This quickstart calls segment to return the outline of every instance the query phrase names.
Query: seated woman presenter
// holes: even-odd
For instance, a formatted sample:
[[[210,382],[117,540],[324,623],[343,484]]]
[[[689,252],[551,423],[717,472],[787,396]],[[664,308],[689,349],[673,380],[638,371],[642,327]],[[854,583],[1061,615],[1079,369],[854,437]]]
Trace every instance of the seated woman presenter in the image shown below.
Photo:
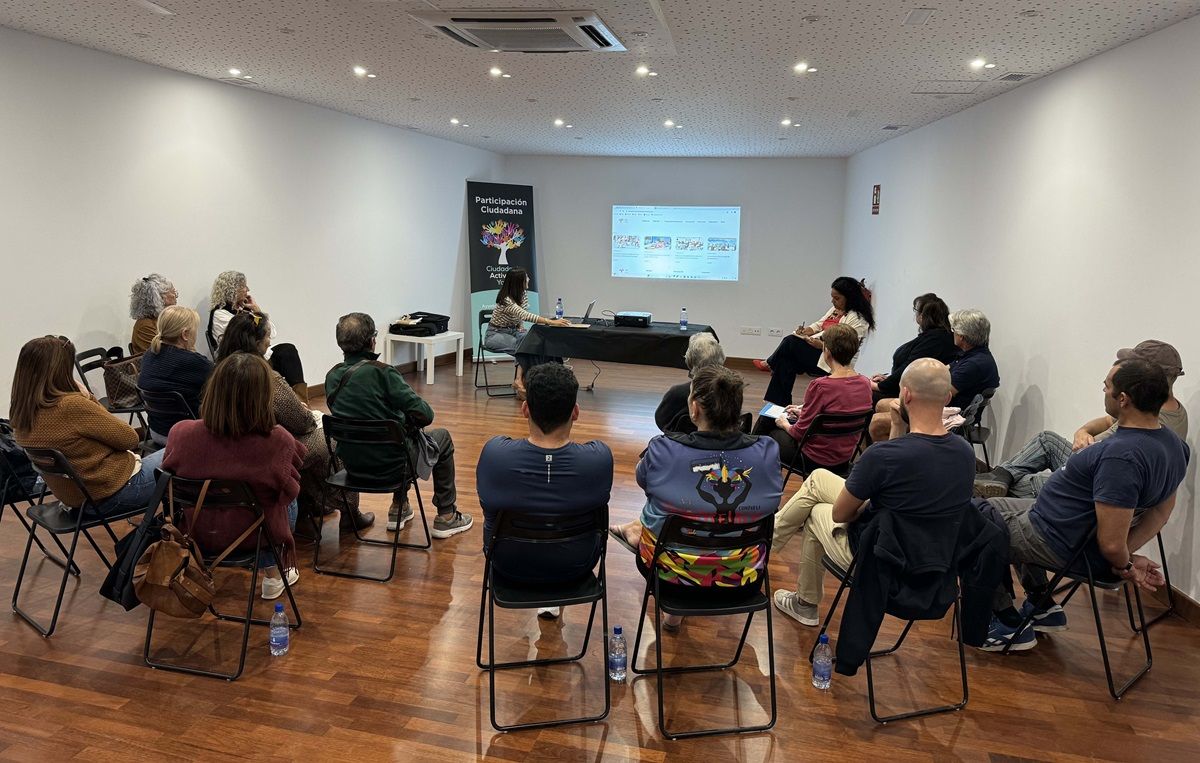
[[[88,516],[111,516],[146,507],[155,489],[155,471],[162,459],[162,451],[142,458],[132,452],[141,440],[134,429],[113,416],[75,381],[75,346],[63,336],[48,336],[28,341],[19,352],[12,385],[9,413],[17,444],[25,448],[50,448],[60,451],[77,473],[94,502]],[[55,496],[67,506],[78,509],[86,500],[73,481],[47,476],[45,480]]]
[[[130,303],[130,316],[135,321],[130,342],[132,354],[145,353],[157,332],[157,320],[160,313],[167,307],[176,305],[178,297],[177,291],[171,281],[155,272],[136,281],[131,288]]]
[[[949,319],[949,311],[946,303],[935,294],[926,292],[913,300],[914,319],[918,327],[918,336],[898,347],[894,353],[890,373],[873,375],[871,386],[875,403],[887,398],[897,398],[899,394],[899,381],[904,371],[911,362],[922,357],[934,358],[948,365],[958,356],[959,350],[955,345]]]
[[[172,428],[162,463],[164,469],[182,478],[239,480],[247,483],[261,507],[271,539],[286,570],[288,585],[295,585],[298,579],[295,543],[292,533],[296,519],[301,467],[306,449],[276,422],[271,405],[271,368],[260,356],[236,352],[216,365],[204,391],[200,420],[181,421]],[[247,527],[244,510],[207,509],[190,532],[204,550],[218,553],[238,538]],[[276,599],[285,591],[281,574],[268,553],[259,563],[264,572],[261,598]],[[253,533],[239,548],[253,551],[257,538]]]
[[[496,303],[482,344],[486,350],[513,355],[517,365],[513,386],[519,400],[525,400],[524,375],[533,366],[562,359],[524,353],[517,353],[517,349],[527,332],[524,328],[524,323],[565,326],[571,323],[565,319],[550,319],[528,312],[528,297],[529,279],[526,271],[518,267],[508,272],[497,294]]]
[[[138,379],[138,387],[149,392],[180,393],[193,415],[199,415],[202,390],[213,368],[213,362],[207,357],[195,351],[195,343],[199,328],[199,316],[193,309],[179,305],[173,305],[162,310],[157,322],[157,332],[144,356]],[[160,446],[165,446],[171,428],[179,421],[189,418],[184,412],[166,413],[152,409],[148,414],[151,439]]]
[[[211,338],[214,354],[231,319],[239,312],[265,313],[250,294],[245,274],[235,271],[225,271],[218,275],[213,284],[210,296],[210,312],[207,325],[207,334]],[[308,394],[302,363],[295,345],[288,343],[275,343],[275,328],[272,323],[270,336],[272,343],[265,356],[272,368],[282,375],[300,398],[307,402]]]
[[[823,362],[832,370],[829,375],[813,379],[805,390],[803,406],[788,406],[785,414],[773,420],[760,417],[760,425],[779,446],[781,463],[791,464],[801,440],[818,415],[825,413],[864,413],[872,410],[871,381],[854,370],[853,361],[859,346],[858,336],[848,325],[834,324],[823,332]],[[815,436],[805,444],[804,457],[811,467],[834,468],[846,463],[852,457],[860,438],[860,433],[856,432],[851,436]]]
[[[648,577],[658,535],[671,514],[723,523],[748,524],[776,513],[780,504],[782,485],[777,444],[771,438],[744,434],[738,428],[745,384],[741,376],[722,366],[709,365],[694,372],[687,409],[698,431],[654,436],[636,468],[636,479],[647,495],[640,520],[609,528],[610,534],[623,546],[638,554],[637,567],[643,575]],[[685,588],[707,602],[722,597],[738,598],[741,587],[758,583],[763,563],[763,549],[756,547],[680,554],[655,570],[663,582]],[[670,629],[678,628],[679,618],[668,616],[664,624]]]
[[[297,395],[277,371],[271,370],[271,407],[276,423],[290,433],[307,451],[300,469],[301,489],[298,499],[300,513],[306,517],[319,518],[328,512],[322,502],[324,481],[329,474],[330,456],[323,430],[313,412]],[[238,352],[250,353],[262,357],[269,347],[270,337],[269,318],[259,313],[241,312],[229,322],[217,353],[218,359],[222,360]],[[374,513],[359,511],[359,493],[347,492],[345,496],[351,510],[342,513],[341,524],[343,530],[364,529],[374,524]]]
[[[797,374],[804,373],[814,377],[828,375],[830,371],[822,356],[822,332],[833,324],[847,325],[855,331],[861,344],[868,332],[874,330],[875,324],[870,291],[863,282],[842,275],[831,284],[831,307],[821,319],[806,326],[801,326],[791,335],[784,337],[772,355],[766,360],[755,360],[754,365],[760,370],[771,373],[771,378],[764,398],[767,402],[782,406],[792,405],[792,392]]]

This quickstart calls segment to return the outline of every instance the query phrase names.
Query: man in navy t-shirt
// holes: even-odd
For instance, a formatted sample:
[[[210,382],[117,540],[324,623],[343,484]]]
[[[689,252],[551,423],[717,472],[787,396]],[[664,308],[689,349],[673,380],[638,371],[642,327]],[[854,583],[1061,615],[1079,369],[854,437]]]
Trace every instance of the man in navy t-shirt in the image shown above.
[[[562,364],[544,364],[531,369],[525,379],[527,397],[520,409],[529,422],[529,438],[517,440],[506,436],[494,436],[483,448],[477,465],[477,490],[484,517],[484,547],[489,547],[500,511],[542,514],[577,514],[608,504],[613,476],[613,456],[603,441],[571,442],[572,425],[579,415],[577,401],[578,383],[572,371]],[[517,549],[501,544],[494,560],[494,572],[510,580],[533,585],[551,582],[559,583],[589,574],[598,560],[603,539],[548,545],[533,554],[526,543]],[[559,612],[546,610],[538,614],[556,616]]]
[[[1157,535],[1169,518],[1191,454],[1187,445],[1173,432],[1159,424],[1159,410],[1169,396],[1170,385],[1161,367],[1141,359],[1128,359],[1113,366],[1104,382],[1106,412],[1118,422],[1116,434],[1071,456],[1064,467],[1052,475],[1036,499],[996,498],[988,500],[1002,514],[1010,530],[1010,558],[1018,567],[1027,598],[1019,614],[1007,592],[998,592],[995,604],[996,613],[985,650],[999,651],[1012,639],[1014,651],[1036,646],[1034,631],[1050,632],[1067,629],[1065,613],[1047,594],[1046,568],[1058,568],[1068,563],[1075,549],[1095,530],[1095,540],[1084,549],[1096,577],[1131,581],[1149,592],[1165,582],[1159,564],[1134,552]],[[1016,635],[1016,626],[1031,609],[1033,613],[1032,627]],[[1082,559],[1073,566],[1072,572],[1084,572]]]
[[[1000,380],[997,364],[989,348],[990,334],[990,322],[981,311],[972,309],[955,311],[950,317],[955,344],[961,351],[960,356],[950,364],[951,381],[953,393],[949,406],[964,409],[972,403],[975,397],[986,389],[999,388]]]

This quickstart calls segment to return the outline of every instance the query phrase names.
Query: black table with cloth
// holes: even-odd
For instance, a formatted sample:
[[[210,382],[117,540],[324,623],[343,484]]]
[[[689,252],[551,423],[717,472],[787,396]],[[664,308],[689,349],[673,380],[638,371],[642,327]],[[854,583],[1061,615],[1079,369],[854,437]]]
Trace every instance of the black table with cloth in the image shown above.
[[[680,330],[678,323],[654,322],[647,328],[593,324],[586,328],[546,325],[533,325],[516,349],[516,353],[687,369],[684,357],[691,336],[705,332],[717,335],[709,325],[689,324],[687,330]]]

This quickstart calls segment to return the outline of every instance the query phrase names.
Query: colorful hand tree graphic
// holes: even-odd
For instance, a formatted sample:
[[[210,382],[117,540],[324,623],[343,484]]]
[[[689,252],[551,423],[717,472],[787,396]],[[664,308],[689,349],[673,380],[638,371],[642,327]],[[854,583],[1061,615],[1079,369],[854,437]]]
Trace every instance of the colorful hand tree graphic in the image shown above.
[[[499,219],[482,226],[483,230],[481,241],[484,245],[498,249],[500,253],[498,265],[507,265],[507,251],[521,246],[525,238],[523,229],[514,223]]]

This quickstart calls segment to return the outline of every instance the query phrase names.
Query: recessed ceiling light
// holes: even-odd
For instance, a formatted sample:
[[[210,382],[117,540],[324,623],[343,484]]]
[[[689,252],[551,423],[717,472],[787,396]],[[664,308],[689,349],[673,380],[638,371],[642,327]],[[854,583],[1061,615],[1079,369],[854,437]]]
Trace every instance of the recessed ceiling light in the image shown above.
[[[792,120],[788,118],[784,118],[786,119],[781,120],[781,125],[786,126],[784,127],[789,126],[792,124]]]
[[[246,80],[251,80],[253,76],[249,75],[244,75],[242,78]]]
[[[654,71],[651,71],[647,73],[649,77],[657,77],[658,73]]]
[[[814,73],[818,71],[816,68],[811,67],[807,69],[807,73]]]
[[[232,76],[241,76],[241,70],[236,68],[229,68],[228,73]]]
[[[977,58],[970,63],[970,67],[977,70],[983,68],[987,62],[981,58]]]
[[[169,16],[176,15],[173,11],[149,0],[133,0],[137,5],[145,9],[160,15]]]
[[[367,69],[360,65],[355,65],[352,70],[355,76],[364,77],[367,73]]]
[[[684,127],[681,125],[677,124],[676,126],[675,124],[675,129],[681,129]]]
[[[808,64],[802,61],[796,64],[793,68],[798,73],[805,73],[809,71]]]
[[[508,73],[505,73],[501,75],[504,79],[512,78],[512,75]]]
[[[640,65],[635,70],[636,74],[640,76],[645,76],[649,74],[650,68],[644,65]]]
[[[498,49],[491,49],[490,52],[493,53],[498,53],[501,51]]]
[[[492,66],[489,71],[489,74],[494,77],[498,77],[504,72],[498,67]]]
[[[367,76],[367,78],[375,78],[378,76],[377,75],[373,73],[369,73],[365,76]]]
[[[451,118],[450,121],[451,124],[458,125],[461,121],[457,118]]]
[[[569,129],[573,128],[573,124],[567,124],[566,123],[565,128]]]
[[[553,123],[555,127],[561,127],[565,124],[563,119],[559,118],[556,118]]]
[[[996,64],[992,63],[986,63],[983,68],[988,69],[992,69],[996,68]]]
[[[666,119],[663,124],[664,126],[669,128],[674,126],[674,121],[670,119]]]
[[[470,125],[465,123],[461,125],[461,127],[466,128],[470,127]]]

